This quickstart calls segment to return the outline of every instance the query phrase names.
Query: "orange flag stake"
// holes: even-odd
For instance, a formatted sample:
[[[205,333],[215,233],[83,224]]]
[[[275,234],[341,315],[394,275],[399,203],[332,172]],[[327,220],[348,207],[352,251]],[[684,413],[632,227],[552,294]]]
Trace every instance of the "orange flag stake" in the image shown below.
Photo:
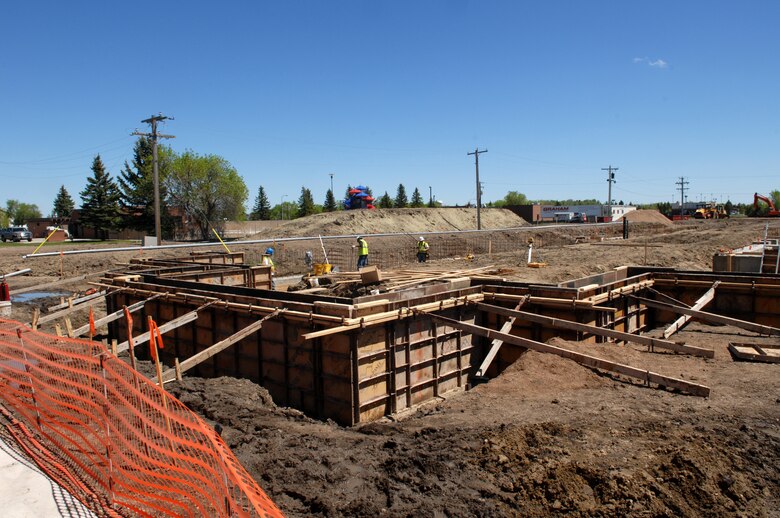
[[[91,307],[90,306],[89,319],[90,340],[94,339],[93,338],[96,334],[95,322],[93,308]]]

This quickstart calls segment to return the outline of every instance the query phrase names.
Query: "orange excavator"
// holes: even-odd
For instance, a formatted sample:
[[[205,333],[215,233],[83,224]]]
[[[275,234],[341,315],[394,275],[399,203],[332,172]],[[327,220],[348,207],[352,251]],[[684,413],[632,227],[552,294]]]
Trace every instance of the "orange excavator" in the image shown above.
[[[775,206],[771,198],[761,195],[757,193],[754,193],[754,208],[757,209],[759,208],[759,201],[762,201],[768,205],[769,209],[766,215],[768,217],[780,217],[780,212]]]

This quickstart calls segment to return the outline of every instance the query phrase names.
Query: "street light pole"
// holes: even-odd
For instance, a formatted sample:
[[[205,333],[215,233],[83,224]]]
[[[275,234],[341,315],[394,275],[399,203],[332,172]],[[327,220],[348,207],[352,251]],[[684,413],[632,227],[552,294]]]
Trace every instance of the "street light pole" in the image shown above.
[[[329,174],[330,178],[330,187],[331,193],[335,195],[334,191],[333,190],[333,181],[334,173],[331,173]]]

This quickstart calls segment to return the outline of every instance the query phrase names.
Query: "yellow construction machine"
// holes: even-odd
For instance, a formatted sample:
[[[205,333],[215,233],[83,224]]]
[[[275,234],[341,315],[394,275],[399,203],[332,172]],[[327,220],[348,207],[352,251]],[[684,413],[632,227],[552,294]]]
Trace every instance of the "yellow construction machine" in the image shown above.
[[[693,215],[694,219],[715,219],[728,218],[729,216],[723,205],[708,203],[697,208]]]

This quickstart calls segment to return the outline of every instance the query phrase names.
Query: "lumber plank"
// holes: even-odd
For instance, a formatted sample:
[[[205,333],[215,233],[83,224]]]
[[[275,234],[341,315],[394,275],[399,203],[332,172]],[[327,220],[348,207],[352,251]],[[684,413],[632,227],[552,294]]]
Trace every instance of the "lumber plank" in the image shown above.
[[[89,278],[102,275],[112,270],[103,270],[105,271],[96,272],[65,279],[61,279],[24,288],[17,289],[13,290],[15,294],[20,294],[37,291],[42,289],[70,284],[76,282],[82,281]]]
[[[534,350],[538,352],[553,354],[570,359],[581,364],[592,368],[614,372],[641,380],[647,383],[654,383],[661,386],[673,388],[695,396],[708,397],[710,392],[709,387],[670,377],[646,370],[614,362],[540,342],[511,335],[487,328],[433,314],[430,317],[445,322],[449,325],[467,332],[489,338],[499,338],[508,343]]]
[[[661,339],[638,335],[577,322],[520,311],[482,303],[475,304],[479,309],[507,316],[517,317],[529,321],[547,325],[551,327],[589,333],[595,335],[607,337],[648,346],[652,348],[656,347],[690,355],[708,358],[714,358],[714,350],[687,345]]]
[[[198,319],[198,312],[215,303],[212,301],[201,306],[192,311],[163,324],[158,327],[161,334],[163,334]],[[135,347],[143,344],[149,341],[150,337],[148,332],[144,332],[139,336],[133,338],[133,342]],[[119,353],[123,352],[129,348],[129,341],[125,341],[117,346],[117,352]]]
[[[721,281],[716,281],[709,290],[708,290],[698,299],[690,309],[697,310],[701,310],[715,298],[716,290]],[[691,319],[691,315],[682,315],[674,322],[664,330],[663,335],[666,340],[672,335],[684,327]]]
[[[99,298],[103,298],[107,295],[107,291],[100,291],[89,295],[78,298],[73,299],[69,299],[61,303],[47,308],[47,312],[51,312],[63,309],[68,307],[72,307],[85,302],[95,299]]]
[[[187,371],[254,333],[259,330],[266,321],[279,315],[285,311],[284,309],[278,309],[247,326],[227,338],[216,343],[204,350],[183,361],[178,363],[178,373],[176,368],[167,370],[162,376],[163,383],[169,382],[181,377],[181,374]]]
[[[99,297],[61,310],[40,317],[38,323],[43,324],[61,318],[79,310],[90,307],[103,302],[104,301],[103,297]]]
[[[725,325],[729,325],[767,336],[780,336],[780,329],[747,321],[706,312],[689,308],[685,308],[652,300],[634,295],[628,295],[649,307],[691,316],[701,321]]]
[[[124,308],[96,320],[94,324],[96,328],[114,321],[124,316]],[[137,311],[143,308],[145,304],[161,296],[160,293],[151,297],[128,306],[128,310],[132,313]],[[87,333],[90,328],[89,324],[86,324],[74,330],[74,336],[77,337],[81,336]]]
[[[492,341],[491,346],[482,363],[476,372],[475,376],[484,376],[501,347],[503,340],[497,338]],[[511,315],[508,319],[502,326],[500,330],[501,333],[509,333],[517,318],[517,316]],[[527,295],[525,299],[519,302],[514,309],[514,311],[519,311],[531,295]]]

